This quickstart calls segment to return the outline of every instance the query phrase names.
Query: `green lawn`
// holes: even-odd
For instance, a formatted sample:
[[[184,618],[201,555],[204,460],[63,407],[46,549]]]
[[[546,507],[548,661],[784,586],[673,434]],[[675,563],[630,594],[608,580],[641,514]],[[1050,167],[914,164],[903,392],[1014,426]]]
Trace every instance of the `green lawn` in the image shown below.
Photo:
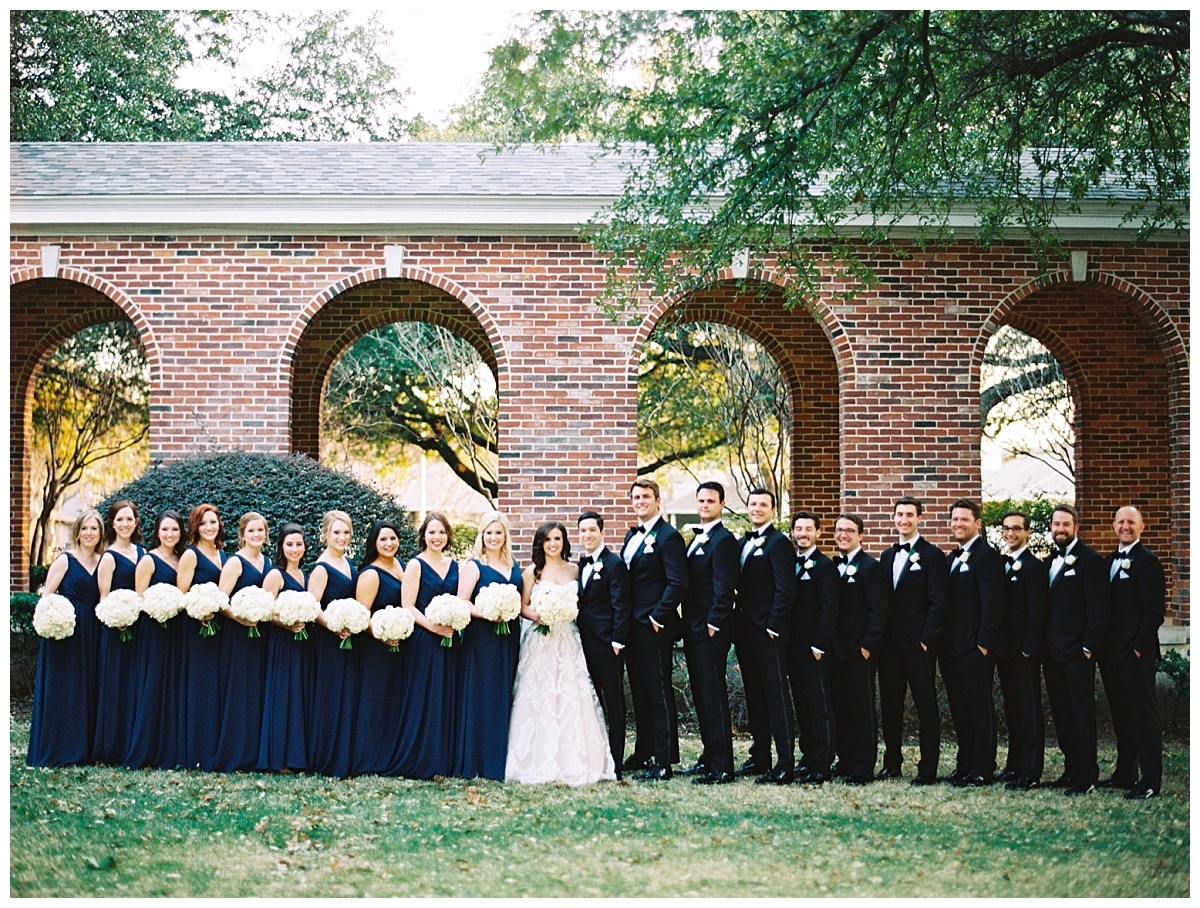
[[[893,781],[857,789],[834,784],[817,790],[737,784],[699,789],[682,777],[665,784],[609,783],[582,789],[463,781],[423,782],[370,778],[341,781],[312,776],[226,775],[99,768],[31,769],[24,765],[29,718],[11,716],[11,896],[783,896],[1187,896],[1189,892],[1189,753],[1186,746],[1168,745],[1165,796],[1148,802],[1128,802],[1107,791],[1072,800],[1055,792],[958,791],[942,784],[921,790]],[[698,750],[698,740],[686,739],[685,760]],[[1047,778],[1062,771],[1053,753]]]

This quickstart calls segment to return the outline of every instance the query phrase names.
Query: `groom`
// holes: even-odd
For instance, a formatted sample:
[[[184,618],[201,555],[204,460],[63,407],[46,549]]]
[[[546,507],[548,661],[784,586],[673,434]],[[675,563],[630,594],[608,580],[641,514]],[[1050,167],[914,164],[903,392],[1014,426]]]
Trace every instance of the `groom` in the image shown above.
[[[646,767],[645,781],[659,781],[671,778],[672,737],[671,716],[673,693],[669,671],[673,643],[679,632],[678,605],[687,588],[688,576],[686,549],[682,536],[660,514],[660,493],[658,485],[653,480],[637,479],[631,487],[631,506],[639,522],[627,532],[622,548],[622,558],[629,570],[632,610],[627,661],[637,734],[635,752],[622,768],[631,770]]]
[[[606,547],[603,534],[604,518],[598,512],[588,511],[581,514],[577,522],[579,540],[585,553],[580,559],[580,592],[577,621],[589,674],[604,712],[609,734],[609,743],[618,780],[621,778],[626,724],[626,709],[622,676],[624,661],[622,654],[628,637],[630,612],[629,579],[626,565],[619,556]]]

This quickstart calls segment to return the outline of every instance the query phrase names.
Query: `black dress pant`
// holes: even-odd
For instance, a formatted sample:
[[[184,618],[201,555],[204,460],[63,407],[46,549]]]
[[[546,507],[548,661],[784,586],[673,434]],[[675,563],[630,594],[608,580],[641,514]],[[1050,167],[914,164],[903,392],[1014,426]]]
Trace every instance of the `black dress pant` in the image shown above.
[[[1012,659],[997,660],[997,672],[1003,697],[1003,706],[1008,735],[1008,750],[1005,769],[1036,781],[1041,779],[1044,763],[1045,734],[1038,660],[1017,652]]]
[[[1097,738],[1094,698],[1095,663],[1080,653],[1077,657],[1063,664],[1048,656],[1043,661],[1044,678],[1059,747],[1064,756],[1065,776],[1078,784],[1093,784],[1098,781]]]
[[[757,765],[791,772],[795,765],[795,751],[792,715],[788,694],[786,643],[781,639],[772,637],[764,630],[756,628],[749,620],[742,618],[736,626],[734,643],[742,676],[751,735],[750,759]],[[777,758],[771,762],[771,744],[773,738]]]
[[[586,665],[606,720],[610,748],[616,769],[619,774],[624,757],[626,722],[626,707],[622,674],[625,657],[614,653],[611,644],[604,641],[584,640],[584,652]]]
[[[1112,777],[1121,784],[1130,785],[1140,783],[1157,791],[1161,789],[1162,765],[1162,733],[1157,704],[1156,681],[1156,655],[1147,652],[1139,658],[1131,653],[1127,659],[1114,665],[1101,662],[1100,670],[1117,740],[1117,762]]]
[[[800,750],[800,764],[812,771],[828,775],[833,762],[835,736],[832,697],[832,654],[826,652],[819,661],[813,654],[810,646],[794,645],[789,646],[788,671],[796,720],[796,727]]]
[[[921,777],[936,777],[938,767],[940,746],[940,726],[936,690],[936,660],[933,654],[922,649],[918,642],[913,649],[899,652],[884,645],[881,649],[878,673],[881,727],[884,746],[883,768],[899,772],[902,761],[901,749],[903,734],[904,701],[906,689],[910,690],[917,713],[920,754],[917,770]]]
[[[875,700],[875,663],[873,659],[857,659],[846,661],[834,658],[832,665],[832,695],[834,710],[835,749],[837,753],[839,772],[864,779],[873,775],[877,754],[877,742]]]
[[[972,647],[965,653],[943,652],[940,660],[943,679],[958,743],[956,768],[960,773],[981,776],[988,780],[994,777],[996,746],[992,692],[993,661],[979,651],[978,647]]]
[[[671,637],[666,631],[656,633],[651,627],[634,622],[631,626],[628,642],[625,650],[637,733],[634,758],[640,760],[653,758],[659,767],[669,767],[671,760],[671,731],[668,697],[673,700],[673,693],[670,689],[669,675],[664,676],[664,649],[666,653],[666,664],[670,663]]]
[[[734,764],[732,752],[731,723],[726,680],[726,666],[732,633],[727,629],[732,623],[732,616],[724,629],[709,637],[707,626],[700,632],[685,628],[683,632],[683,641],[690,687],[700,730],[703,747],[700,761],[711,771],[734,772]]]

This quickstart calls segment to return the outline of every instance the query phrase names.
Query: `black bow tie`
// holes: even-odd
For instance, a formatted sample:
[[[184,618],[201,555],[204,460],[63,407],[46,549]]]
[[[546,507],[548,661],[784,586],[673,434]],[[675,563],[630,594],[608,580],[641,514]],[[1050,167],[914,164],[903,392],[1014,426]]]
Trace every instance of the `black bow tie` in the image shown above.
[[[704,531],[702,527],[697,527],[692,529],[693,539],[702,534]]]
[[[1069,547],[1063,547],[1059,546],[1057,549],[1057,553],[1056,557],[1063,558],[1065,559]]]
[[[1010,555],[1005,555],[1006,564],[1010,566],[1015,563],[1018,559]]]
[[[748,541],[759,538],[761,537],[762,533],[761,531],[748,531],[744,537],[743,536],[744,541]]]
[[[961,547],[957,547],[959,548],[954,549],[952,553],[952,557],[956,558],[960,558],[963,554],[965,550]]]
[[[843,555],[839,555],[836,560],[836,563],[841,564],[849,564],[847,556]]]
[[[630,532],[634,534],[641,532],[645,532],[642,526],[640,524],[630,527]]]
[[[902,543],[896,542],[895,547],[896,551],[911,551],[911,543]]]
[[[592,556],[583,556],[580,561],[580,566],[585,567],[595,562]]]

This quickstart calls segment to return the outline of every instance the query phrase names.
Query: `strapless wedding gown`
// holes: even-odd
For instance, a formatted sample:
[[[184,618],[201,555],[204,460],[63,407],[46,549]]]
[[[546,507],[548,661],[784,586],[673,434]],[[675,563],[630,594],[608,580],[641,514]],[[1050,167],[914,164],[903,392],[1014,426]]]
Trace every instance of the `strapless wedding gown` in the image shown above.
[[[520,648],[510,721],[505,780],[531,784],[554,782],[582,786],[616,776],[600,706],[588,673],[578,630],[574,622],[553,626],[546,635],[536,632],[534,622],[522,620]],[[568,585],[577,592],[577,582]],[[549,581],[539,581],[536,587]]]

